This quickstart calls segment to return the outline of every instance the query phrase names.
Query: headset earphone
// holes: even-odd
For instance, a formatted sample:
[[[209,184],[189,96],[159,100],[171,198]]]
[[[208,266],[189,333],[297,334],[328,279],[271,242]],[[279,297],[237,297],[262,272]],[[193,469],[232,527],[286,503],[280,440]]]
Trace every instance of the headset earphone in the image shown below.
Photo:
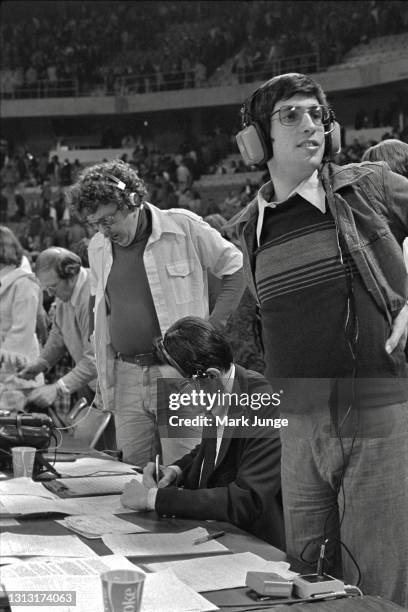
[[[236,138],[237,144],[241,155],[246,165],[263,166],[273,155],[272,144],[270,134],[266,134],[259,122],[253,118],[253,104],[259,92],[266,86],[272,83],[269,81],[253,92],[253,93],[241,108],[241,113],[242,129],[237,133]],[[330,114],[328,123],[329,128],[325,133],[325,146],[324,157],[329,157],[341,151],[341,132],[339,123],[335,120],[335,116],[333,110],[329,109]]]
[[[81,261],[78,255],[75,254],[58,247],[52,247],[53,251],[58,254],[58,258],[55,264],[55,269],[58,275],[61,279],[65,279],[70,278],[75,276],[79,273],[81,266]]]
[[[207,368],[205,371],[199,369],[191,376],[185,372],[179,364],[171,355],[168,350],[165,346],[164,342],[164,338],[157,338],[154,343],[154,347],[156,354],[160,361],[164,361],[176,369],[183,378],[191,378],[195,381],[201,378],[206,378],[215,379],[221,377],[221,372],[218,368],[212,367]]]
[[[57,263],[56,270],[58,274],[61,279],[65,279],[76,276],[79,272],[82,264],[67,260],[62,260]]]
[[[106,178],[117,188],[122,191],[129,191],[127,186],[125,182],[111,174],[107,173],[104,173],[104,178]],[[137,193],[133,192],[129,192],[129,206],[132,208],[143,208],[143,201]],[[141,201],[135,201],[135,195],[137,199]]]

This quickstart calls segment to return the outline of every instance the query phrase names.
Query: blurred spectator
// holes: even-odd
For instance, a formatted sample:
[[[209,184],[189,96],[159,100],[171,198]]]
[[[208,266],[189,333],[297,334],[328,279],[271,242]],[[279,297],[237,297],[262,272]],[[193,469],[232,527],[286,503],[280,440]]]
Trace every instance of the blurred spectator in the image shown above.
[[[8,218],[8,199],[2,194],[0,194],[0,223],[4,223],[7,222]]]
[[[22,195],[20,194],[16,194],[15,197],[15,201],[16,209],[14,215],[10,216],[10,221],[16,222],[20,222],[24,220],[26,217],[26,206],[25,201]]]
[[[393,139],[386,139],[366,150],[362,157],[362,161],[385,161],[391,170],[408,178],[408,144],[399,140]]]
[[[15,364],[24,363],[26,359],[35,359],[39,354],[39,343],[35,332],[38,312],[41,302],[41,291],[33,273],[22,270],[21,265],[23,254],[22,246],[12,231],[4,226],[0,226],[0,353],[3,361],[10,362]]]
[[[178,185],[181,190],[185,189],[186,187],[190,187],[192,183],[192,177],[190,172],[184,161],[183,157],[180,155],[175,156],[176,167],[176,178]]]
[[[68,159],[65,159],[63,164],[60,169],[60,184],[63,186],[67,186],[71,184],[72,184],[72,166]]]
[[[82,224],[81,224],[76,216],[71,217],[71,224],[68,229],[67,235],[68,243],[68,249],[73,252],[79,254],[78,249],[82,239],[87,238],[87,234],[86,230]]]

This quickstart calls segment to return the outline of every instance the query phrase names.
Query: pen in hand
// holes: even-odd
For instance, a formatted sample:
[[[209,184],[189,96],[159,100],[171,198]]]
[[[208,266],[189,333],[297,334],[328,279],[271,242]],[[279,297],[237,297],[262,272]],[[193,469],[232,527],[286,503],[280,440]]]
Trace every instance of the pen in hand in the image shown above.
[[[217,539],[225,535],[225,531],[220,531],[218,532],[214,532],[214,533],[203,536],[194,540],[193,544],[200,544],[215,539]]]
[[[156,484],[158,484],[160,480],[160,469],[159,458],[159,454],[157,454],[155,460],[155,476]]]

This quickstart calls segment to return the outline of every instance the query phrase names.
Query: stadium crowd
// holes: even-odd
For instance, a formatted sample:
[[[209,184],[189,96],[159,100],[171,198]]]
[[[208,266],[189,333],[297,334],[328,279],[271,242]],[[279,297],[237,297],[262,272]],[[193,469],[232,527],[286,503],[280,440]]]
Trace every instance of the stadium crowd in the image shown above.
[[[24,248],[35,253],[53,245],[62,246],[76,252],[82,252],[84,243],[90,238],[89,228],[83,227],[71,213],[64,199],[65,188],[76,181],[83,167],[77,159],[73,164],[54,155],[50,160],[47,153],[37,156],[28,153],[22,146],[14,150],[4,143],[0,158],[0,178],[1,184],[0,207],[0,223],[12,223]],[[256,181],[250,178],[242,181],[238,187],[232,185],[222,200],[203,198],[197,183],[203,175],[227,175],[239,173],[247,173],[255,168],[248,168],[237,155],[230,136],[217,129],[214,134],[203,137],[195,149],[192,142],[182,147],[178,153],[165,153],[151,145],[136,144],[132,156],[123,155],[122,159],[136,170],[147,186],[149,200],[161,209],[176,208],[187,208],[203,217],[219,215],[226,221],[250,201],[258,186]],[[339,165],[360,161],[365,151],[377,142],[360,143],[356,138],[351,144],[343,147],[335,160]],[[406,130],[402,132],[395,131],[391,133],[385,132],[381,139],[395,138],[408,142]],[[127,141],[135,142],[132,136],[126,136]]]
[[[323,1],[289,2],[257,0],[253,2],[140,2],[136,4],[122,1],[111,3],[84,2],[77,6],[65,2],[63,10],[51,15],[34,15],[14,23],[12,15],[3,7],[0,40],[2,51],[0,80],[3,97],[57,96],[67,94],[125,95],[132,93],[199,87],[212,82],[246,82],[262,79],[281,70],[317,71],[339,62],[353,45],[367,42],[374,37],[408,30],[408,10],[403,2],[393,0],[329,3]]]

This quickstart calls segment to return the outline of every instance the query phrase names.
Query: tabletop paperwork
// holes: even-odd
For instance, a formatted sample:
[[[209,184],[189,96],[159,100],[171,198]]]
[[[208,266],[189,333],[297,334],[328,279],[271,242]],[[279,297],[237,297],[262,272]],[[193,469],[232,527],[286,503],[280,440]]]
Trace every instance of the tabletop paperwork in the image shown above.
[[[76,536],[67,535],[63,536],[53,535],[52,537],[48,536],[4,532],[0,534],[0,549],[2,555],[23,557],[28,556],[85,557],[94,556],[97,554]]]
[[[100,575],[100,573],[111,569],[135,569],[135,565],[133,564],[124,557],[117,555],[107,555],[105,556],[95,556],[75,558],[65,556],[52,561],[48,561],[41,559],[37,559],[33,561],[20,561],[1,570],[1,579],[23,577],[30,578],[41,577],[45,578],[54,575],[82,576],[87,575]]]
[[[86,538],[98,538],[105,534],[117,533],[128,534],[133,533],[146,532],[146,529],[134,523],[122,519],[111,514],[99,515],[90,516],[86,515],[80,515],[70,516],[56,522]]]
[[[51,606],[41,606],[41,612],[100,612],[103,608],[102,590],[100,577],[93,570],[84,568],[85,564],[77,560],[65,560],[53,567],[50,563],[45,575],[39,575],[44,569],[37,566],[37,573],[33,572],[33,576],[22,576],[23,570],[12,573],[13,565],[6,568],[7,574],[2,573],[1,579],[8,591],[28,591],[32,590],[65,591],[76,591],[76,606],[67,605]],[[141,612],[203,612],[217,610],[216,606],[188,587],[169,571],[146,575],[143,593]],[[18,606],[13,604],[11,609],[23,612],[27,611],[27,606]],[[129,568],[127,559],[123,559],[116,567]],[[95,559],[95,563],[107,563],[108,556]],[[97,569],[98,574],[109,567]],[[90,565],[89,559],[85,559],[86,565]]]
[[[46,489],[41,482],[34,482],[31,478],[25,477],[19,477],[0,481],[0,494],[3,500],[3,495],[28,496],[50,499],[55,499],[57,496],[52,492]]]
[[[255,571],[272,572],[290,580],[296,573],[289,571],[290,563],[267,561],[255,554],[249,552],[226,555],[222,555],[184,560],[144,564],[150,571],[161,571],[170,569],[187,585],[198,592],[202,592],[244,587],[247,571]]]
[[[96,496],[110,494],[118,494],[123,492],[125,484],[133,479],[137,479],[141,483],[142,475],[135,473],[124,473],[126,474],[104,475],[100,474],[91,476],[76,476],[57,479],[55,482],[63,486],[66,490],[59,493],[63,497],[88,496]]]
[[[105,473],[114,473],[119,474],[124,473],[137,474],[131,470],[134,466],[126,463],[115,461],[111,459],[104,459],[92,457],[82,457],[70,462],[56,462],[53,466],[62,477],[67,476],[88,476]]]
[[[90,515],[131,513],[133,510],[125,508],[121,505],[120,499],[120,495],[111,495],[92,497],[78,497],[70,499],[62,499],[50,493],[54,497],[50,498],[35,497],[30,495],[2,495],[1,500],[0,512],[3,518],[7,518],[7,513],[13,516],[20,515],[27,516],[33,513],[48,512],[53,512],[68,515],[81,515],[86,514]]]
[[[129,557],[143,557],[193,555],[199,555],[216,552],[228,552],[228,549],[218,540],[211,540],[198,545],[194,543],[195,539],[208,535],[208,530],[198,527],[187,531],[175,533],[124,534],[109,534],[102,537],[104,543],[112,552]]]

